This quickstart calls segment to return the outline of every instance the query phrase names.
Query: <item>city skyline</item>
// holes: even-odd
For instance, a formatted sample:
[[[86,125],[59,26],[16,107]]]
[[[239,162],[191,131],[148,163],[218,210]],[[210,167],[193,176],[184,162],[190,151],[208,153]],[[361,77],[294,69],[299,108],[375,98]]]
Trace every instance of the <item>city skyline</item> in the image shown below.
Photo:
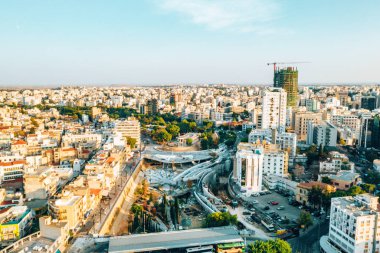
[[[380,7],[379,3],[367,1],[363,2],[351,1],[340,2],[310,1],[306,3],[256,0],[226,1],[143,0],[139,1],[114,1],[110,2],[96,1],[53,1],[2,1],[0,11],[1,15],[0,28],[4,37],[0,43],[0,66],[1,72],[0,87],[17,87],[75,85],[152,85],[225,83],[230,84],[272,84],[274,71],[265,63],[276,61],[308,61],[312,63],[299,65],[299,84],[355,84],[380,82],[377,60],[380,54],[376,46],[380,40],[377,30],[380,22],[376,17],[376,10]]]

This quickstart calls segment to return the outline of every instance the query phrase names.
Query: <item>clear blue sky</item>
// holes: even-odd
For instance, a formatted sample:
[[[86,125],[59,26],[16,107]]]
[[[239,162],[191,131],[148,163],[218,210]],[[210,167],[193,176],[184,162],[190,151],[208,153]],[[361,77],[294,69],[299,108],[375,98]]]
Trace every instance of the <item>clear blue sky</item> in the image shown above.
[[[120,84],[225,83],[272,83],[272,68],[265,63],[275,61],[308,61],[312,63],[299,65],[301,83],[362,82],[380,82],[380,1],[366,0],[215,0],[43,0],[0,0],[0,85]]]

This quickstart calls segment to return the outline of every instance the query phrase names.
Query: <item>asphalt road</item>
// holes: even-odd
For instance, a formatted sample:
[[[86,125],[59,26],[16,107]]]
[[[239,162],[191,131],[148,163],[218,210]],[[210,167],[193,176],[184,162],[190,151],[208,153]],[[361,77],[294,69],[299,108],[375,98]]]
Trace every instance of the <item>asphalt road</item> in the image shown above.
[[[320,252],[319,247],[319,240],[321,236],[328,234],[329,228],[329,221],[325,221],[320,224],[321,225],[316,225],[314,226],[304,234],[302,234],[298,237],[288,240],[292,247],[293,252],[298,253],[316,253]]]

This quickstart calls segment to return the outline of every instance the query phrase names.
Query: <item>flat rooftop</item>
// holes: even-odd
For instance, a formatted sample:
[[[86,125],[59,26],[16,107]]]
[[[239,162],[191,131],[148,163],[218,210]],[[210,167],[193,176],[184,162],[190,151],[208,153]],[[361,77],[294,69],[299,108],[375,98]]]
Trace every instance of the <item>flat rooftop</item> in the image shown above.
[[[220,227],[216,228],[197,229],[178,231],[144,234],[133,235],[116,237],[110,238],[109,249],[109,253],[143,252],[150,251],[167,250],[171,249],[192,247],[224,243],[239,242],[243,242],[243,240],[236,229],[233,227]]]

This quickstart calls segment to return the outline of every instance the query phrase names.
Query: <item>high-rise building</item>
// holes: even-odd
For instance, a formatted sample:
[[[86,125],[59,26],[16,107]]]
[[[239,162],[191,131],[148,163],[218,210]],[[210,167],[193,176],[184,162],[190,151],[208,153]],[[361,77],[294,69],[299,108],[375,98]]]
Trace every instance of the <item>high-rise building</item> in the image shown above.
[[[366,109],[371,111],[377,108],[377,97],[373,96],[366,96],[361,98],[361,108]]]
[[[235,157],[235,162],[234,167],[233,178],[237,183],[240,187],[241,191],[246,195],[249,196],[253,193],[260,192],[262,189],[263,163],[264,155],[264,151],[262,147],[254,147],[253,145],[246,143],[242,143],[238,145],[238,150]]]
[[[148,100],[147,104],[148,108],[147,114],[151,114],[154,115],[158,113],[158,100],[156,99],[150,99],[152,100]]]
[[[274,78],[274,87],[282,88],[286,91],[287,95],[287,105],[290,106],[297,106],[298,100],[298,70],[292,67],[288,67],[286,68],[278,69],[275,71]]]
[[[281,128],[285,129],[286,121],[286,115],[287,93],[283,89],[279,88],[274,88],[263,91],[262,112],[262,122],[261,126],[264,130],[266,128],[275,129]]]
[[[320,244],[321,252],[328,253],[347,253],[380,252],[380,235],[378,226],[380,225],[380,219],[379,212],[377,207],[378,203],[378,198],[369,194],[363,194],[353,197],[350,196],[346,197],[332,198],[331,202],[329,234],[320,238]]]

